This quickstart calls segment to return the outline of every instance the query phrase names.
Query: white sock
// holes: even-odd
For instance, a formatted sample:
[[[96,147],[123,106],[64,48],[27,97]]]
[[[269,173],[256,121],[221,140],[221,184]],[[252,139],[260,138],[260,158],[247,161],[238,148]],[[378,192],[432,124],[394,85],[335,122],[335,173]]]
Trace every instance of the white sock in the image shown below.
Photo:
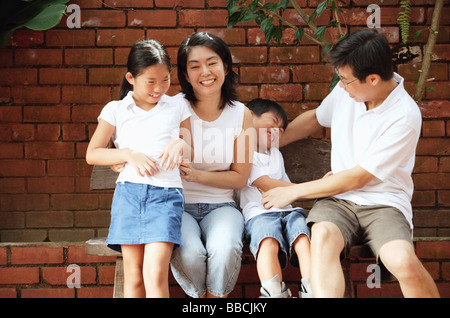
[[[272,296],[281,294],[282,290],[281,289],[281,283],[279,275],[277,273],[272,279],[264,281],[261,282],[262,287]]]
[[[302,284],[306,290],[307,293],[311,293],[312,295],[312,289],[311,285],[310,280],[309,278],[302,278],[301,281]]]

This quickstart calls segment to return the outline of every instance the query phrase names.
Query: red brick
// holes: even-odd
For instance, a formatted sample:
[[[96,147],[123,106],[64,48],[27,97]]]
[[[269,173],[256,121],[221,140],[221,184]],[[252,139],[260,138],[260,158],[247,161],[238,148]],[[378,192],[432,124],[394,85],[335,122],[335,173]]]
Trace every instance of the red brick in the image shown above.
[[[450,82],[448,81],[434,81],[427,84],[427,87],[432,87],[435,89],[433,90],[427,90],[426,93],[426,98],[431,99],[450,99]]]
[[[61,247],[30,246],[32,247],[11,247],[11,265],[21,265],[44,264],[63,264],[63,248]]]
[[[182,27],[224,27],[228,24],[226,18],[228,15],[228,11],[219,9],[211,9],[209,10],[181,10],[179,13],[179,26]]]
[[[92,167],[87,164],[85,159],[81,160],[76,159],[74,160],[59,160],[48,160],[47,165],[47,175],[50,176],[90,176],[92,171]],[[1,170],[1,165],[0,168]]]
[[[89,255],[85,253],[85,246],[83,245],[80,246],[72,245],[69,248],[68,260],[67,261],[72,264],[98,263],[115,263],[116,261],[116,257],[114,256],[101,256]]]
[[[86,69],[67,68],[69,69],[57,68],[44,68],[39,70],[39,83],[42,84],[86,84]]]
[[[293,66],[293,82],[302,82],[306,83],[317,82],[326,83],[330,82],[333,76],[334,72],[333,68],[328,65],[300,65],[296,66]]]
[[[72,49],[65,49],[65,65],[104,65],[113,64],[113,50],[109,48],[76,48]]]
[[[39,283],[39,267],[15,267],[13,268],[0,268],[0,285],[26,284],[34,284]]]
[[[63,125],[63,140],[66,141],[75,141],[86,140],[87,136],[86,129],[86,125],[82,124],[67,124]]]
[[[419,174],[414,174],[413,178],[415,187],[417,189],[423,190],[440,189],[450,189],[450,174],[446,173],[423,173]]]
[[[95,30],[82,29],[78,29],[62,30],[54,29],[46,31],[46,45],[49,47],[57,46],[55,47],[86,47],[95,45]]]
[[[450,191],[446,190],[442,190],[444,191],[438,191],[438,204],[441,206],[450,206]]]
[[[108,103],[111,99],[110,92],[110,88],[102,86],[63,86],[62,91],[62,101],[65,103],[76,103],[85,104],[96,103],[104,104]]]
[[[74,144],[67,142],[36,142],[32,143],[27,143],[25,146],[25,158],[30,159],[57,159],[55,158],[63,159],[67,159],[74,158]]]
[[[423,137],[441,137],[445,136],[445,122],[443,121],[423,121],[422,126],[422,131]]]
[[[74,272],[70,270],[68,272],[66,267],[44,267],[42,271],[43,281],[51,285],[66,285],[68,277]],[[91,284],[95,284],[97,275],[95,267],[85,266],[80,266],[80,283],[83,285]]]
[[[22,109],[24,114],[23,116],[25,122],[40,122],[55,123],[66,122],[70,121],[70,106],[26,106]]]
[[[152,8],[153,6],[153,1],[143,0],[108,0],[104,1],[105,5],[113,7],[120,7],[131,8],[129,7],[138,8]]]
[[[36,124],[35,136],[34,140],[41,141],[55,141],[59,140],[61,133],[61,128],[59,124],[38,124],[37,126]]]
[[[112,298],[113,294],[113,287],[83,287],[85,288],[81,288],[77,291],[78,297],[79,298]]]
[[[103,29],[97,31],[97,46],[123,46],[130,47],[136,42],[145,39],[145,33],[143,29]]]
[[[126,25],[126,21],[125,12],[121,10],[83,10],[81,16],[81,26],[84,30],[84,28],[98,28],[96,27],[104,28],[108,27],[110,28],[119,27],[123,27]]]
[[[74,181],[73,177],[46,177],[44,178],[28,178],[28,193],[70,193],[74,191]],[[42,226],[46,226],[43,223]]]
[[[25,178],[16,178],[18,177],[11,178],[7,178],[3,177],[2,179],[2,183],[0,183],[0,193],[4,193],[15,194],[23,193],[26,191]],[[2,147],[1,144],[0,147]]]
[[[54,194],[51,198],[51,202],[53,209],[58,210],[91,210],[96,209],[99,207],[97,195],[93,194]]]
[[[123,77],[127,70],[126,68],[91,68],[89,72],[89,84],[111,84],[120,85]]]
[[[128,12],[128,26],[133,27],[175,27],[177,24],[177,15],[176,11],[172,10],[136,10]]]
[[[0,159],[23,159],[24,156],[23,151],[23,145],[19,143],[0,143],[0,149],[3,149],[0,153]]]
[[[7,263],[7,248],[5,247],[1,247],[0,250],[0,265],[6,265]]]
[[[15,288],[0,288],[0,298],[17,298],[17,292]]]
[[[417,149],[416,151],[417,155],[429,155],[440,156],[444,155],[446,156],[450,155],[450,139],[425,138],[420,138],[418,144]]]
[[[17,86],[12,88],[13,99],[15,103],[24,103],[47,104],[60,103],[60,87],[31,86]]]
[[[97,105],[77,105],[72,108],[72,122],[97,122],[97,119],[101,111],[102,107],[103,106]]]
[[[306,84],[304,87],[305,95],[304,99],[307,100],[311,100],[322,101],[330,92],[330,88],[329,83],[312,83],[310,84]]]
[[[0,124],[0,141],[7,142],[12,142],[29,141],[33,140],[34,136],[34,126],[30,124]]]
[[[286,84],[282,85],[262,85],[260,95],[261,93],[261,98],[276,100],[277,102],[288,101],[294,102],[302,99],[302,85],[294,84]]]
[[[24,28],[24,29],[17,30],[15,31],[11,40],[10,43],[13,47],[28,47],[36,45],[39,45],[44,43],[44,32],[40,31],[35,31]]]
[[[7,69],[2,69],[2,73],[7,76],[0,77],[0,85],[4,85],[4,86],[8,85],[12,86],[13,85],[28,85],[37,84],[37,69],[19,68],[9,68]]]
[[[162,45],[169,46],[174,46],[178,47],[183,40],[194,33],[194,29],[180,28],[174,29],[149,29],[147,32],[147,37],[159,41]],[[116,59],[116,63],[120,62],[126,64],[126,57],[124,57],[119,60]],[[171,58],[172,62],[175,63],[177,57],[172,55]],[[128,55],[129,48],[126,52]]]
[[[436,172],[438,171],[438,160],[436,157],[428,156],[417,156],[416,158],[414,170],[413,172],[415,173]]]
[[[62,65],[62,49],[17,49],[15,53],[15,64],[18,65]]]
[[[424,242],[418,241],[420,242],[416,242],[416,252],[417,256],[421,259],[436,259],[441,260],[446,259],[450,259],[450,241],[422,241]]]
[[[155,0],[155,5],[156,7],[167,8],[171,8],[173,9],[177,7],[188,8],[204,8],[204,1],[202,0]]]
[[[22,107],[18,106],[4,106],[0,107],[0,122],[22,122]]]
[[[45,175],[45,160],[2,160],[0,166],[0,175],[3,177],[18,177],[22,176],[27,177],[34,176],[36,177]]]
[[[251,64],[256,63],[258,64],[267,62],[267,49],[263,47],[231,47],[231,51],[233,58],[233,63]]]
[[[112,285],[114,284],[115,276],[115,266],[99,266],[99,284],[104,285]]]
[[[426,207],[435,206],[436,202],[436,195],[435,191],[423,191],[417,190],[413,192],[412,205],[416,207]]]
[[[202,31],[208,32],[217,36],[224,40],[229,46],[236,45],[245,45],[246,43],[246,33],[244,29],[234,28],[230,29],[220,28],[201,28],[197,30],[200,32],[204,32]],[[233,47],[230,47],[231,50],[233,50]]]
[[[317,46],[309,46],[305,47],[275,47],[270,49],[270,61],[273,63],[315,63],[320,61],[320,54],[319,50]]]
[[[22,289],[21,293],[21,297],[24,298],[74,298],[75,296],[75,289],[69,288],[37,288],[35,289]]]
[[[258,67],[240,67],[241,82],[246,84],[253,83],[287,83],[289,80],[289,67],[277,66]]]

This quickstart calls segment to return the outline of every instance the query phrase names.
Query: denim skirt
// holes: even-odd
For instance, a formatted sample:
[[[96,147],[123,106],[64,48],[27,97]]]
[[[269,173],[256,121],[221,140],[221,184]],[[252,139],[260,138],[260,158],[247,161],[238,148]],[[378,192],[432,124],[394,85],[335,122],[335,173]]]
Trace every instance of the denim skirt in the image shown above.
[[[184,209],[184,197],[181,188],[166,188],[145,184],[140,184],[125,182],[116,184],[111,210],[111,222],[108,236],[106,242],[109,247],[117,251],[121,252],[121,245],[127,245],[144,244],[158,242],[169,242],[177,245],[181,245],[181,226],[182,216]]]

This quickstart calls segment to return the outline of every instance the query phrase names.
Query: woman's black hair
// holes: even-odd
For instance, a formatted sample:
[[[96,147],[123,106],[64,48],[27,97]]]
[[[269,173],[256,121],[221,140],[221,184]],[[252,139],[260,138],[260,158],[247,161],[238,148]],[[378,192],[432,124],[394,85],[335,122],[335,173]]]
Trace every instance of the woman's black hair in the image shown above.
[[[185,98],[195,105],[198,99],[196,97],[192,86],[186,78],[187,74],[187,61],[189,53],[193,47],[204,46],[212,50],[219,55],[224,65],[226,74],[224,82],[222,86],[221,95],[222,103],[220,107],[221,109],[227,105],[238,99],[236,87],[238,83],[238,75],[233,71],[232,64],[232,55],[226,43],[220,38],[207,32],[198,32],[187,38],[182,42],[178,50],[177,65],[178,78],[180,83],[182,93],[185,93]]]
[[[373,30],[365,29],[354,33],[337,43],[335,47],[330,51],[331,63],[335,68],[339,68],[343,66],[349,66],[352,70],[355,77],[364,82],[367,76],[371,74],[378,74],[383,80],[387,81],[393,77],[393,65],[392,54],[387,40],[385,36]]]
[[[288,125],[288,120],[287,115],[284,109],[277,102],[267,99],[256,98],[250,101],[247,106],[255,115],[259,117],[263,114],[269,112],[274,113],[277,117],[281,119],[283,123],[283,127],[284,131]]]
[[[154,40],[143,40],[134,44],[129,53],[127,63],[127,72],[130,72],[135,79],[146,67],[148,67],[157,64],[163,64],[167,66],[170,73],[171,67],[170,57],[167,53],[166,49],[158,42]],[[120,88],[119,95],[119,99],[123,99],[127,95],[129,91],[133,91],[133,86],[128,81],[124,75]]]

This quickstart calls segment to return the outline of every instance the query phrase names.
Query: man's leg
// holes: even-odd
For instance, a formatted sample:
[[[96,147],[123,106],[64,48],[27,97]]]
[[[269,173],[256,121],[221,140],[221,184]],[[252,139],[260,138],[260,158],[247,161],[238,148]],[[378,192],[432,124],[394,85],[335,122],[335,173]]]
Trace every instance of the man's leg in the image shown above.
[[[345,281],[340,259],[340,255],[345,245],[343,236],[338,226],[330,222],[322,221],[323,222],[314,223],[312,227],[311,240],[311,282],[314,296],[318,298],[323,297],[343,297],[345,292]]]
[[[413,246],[410,242],[402,240],[395,240],[387,243],[382,246],[379,253],[379,257],[388,270],[398,279],[402,292],[405,297],[411,297],[415,298],[420,297],[440,297],[437,287],[435,283],[430,275],[416,255]]]

